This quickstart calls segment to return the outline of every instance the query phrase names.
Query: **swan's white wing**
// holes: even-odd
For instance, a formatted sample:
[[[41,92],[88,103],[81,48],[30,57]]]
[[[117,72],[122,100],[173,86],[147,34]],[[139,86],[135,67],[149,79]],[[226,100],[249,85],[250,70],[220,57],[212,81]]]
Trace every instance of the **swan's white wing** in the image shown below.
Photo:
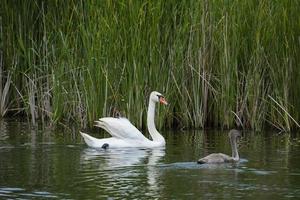
[[[101,118],[97,121],[95,121],[95,126],[102,128],[112,135],[114,137],[123,139],[138,140],[147,140],[147,139],[135,126],[131,124],[129,120],[125,118],[120,118],[104,117],[106,118]]]

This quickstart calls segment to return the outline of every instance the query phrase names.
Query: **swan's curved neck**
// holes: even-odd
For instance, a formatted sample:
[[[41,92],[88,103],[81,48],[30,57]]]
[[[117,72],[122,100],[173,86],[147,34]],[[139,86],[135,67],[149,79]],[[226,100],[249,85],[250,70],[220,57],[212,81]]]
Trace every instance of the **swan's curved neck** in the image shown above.
[[[239,156],[237,146],[237,138],[235,137],[230,137],[230,141],[232,150],[232,155],[233,159],[237,161],[238,159],[239,161]]]
[[[163,136],[157,131],[154,120],[155,114],[155,102],[153,102],[150,98],[149,103],[147,115],[147,126],[150,134],[154,142],[159,142],[165,144],[165,140]]]

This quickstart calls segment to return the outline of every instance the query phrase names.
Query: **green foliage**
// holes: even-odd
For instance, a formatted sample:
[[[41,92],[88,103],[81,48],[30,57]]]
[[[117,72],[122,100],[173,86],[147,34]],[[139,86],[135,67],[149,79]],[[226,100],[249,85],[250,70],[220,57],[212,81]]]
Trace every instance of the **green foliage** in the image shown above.
[[[49,120],[55,123],[74,121],[80,122],[83,127],[92,125],[94,120],[102,116],[111,115],[113,110],[117,108],[139,127],[145,126],[148,96],[153,89],[162,92],[170,102],[170,106],[161,110],[157,123],[161,126],[169,127],[184,127],[203,128],[208,126],[226,128],[237,126],[259,130],[269,125],[285,131],[298,127],[300,104],[297,97],[300,95],[299,66],[300,45],[299,41],[300,29],[299,1],[288,0],[284,1],[210,1],[206,0],[180,1],[133,1],[129,0],[111,1],[46,1],[28,0],[26,1],[4,1],[0,7],[1,17],[1,39],[0,43],[3,55],[0,91],[4,89],[4,74],[10,75],[8,80],[11,86],[7,92],[10,104],[5,103],[9,111],[21,111],[32,119],[33,124],[38,119]]]

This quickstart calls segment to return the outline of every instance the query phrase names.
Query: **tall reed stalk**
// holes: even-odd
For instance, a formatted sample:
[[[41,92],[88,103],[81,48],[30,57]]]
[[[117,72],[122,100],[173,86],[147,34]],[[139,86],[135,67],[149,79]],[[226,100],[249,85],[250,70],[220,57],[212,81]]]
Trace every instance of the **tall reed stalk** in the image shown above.
[[[299,1],[273,1],[269,0],[257,1],[211,1],[207,0],[179,1],[130,1],[126,0],[114,1],[48,1],[26,0],[17,2],[3,1],[0,7],[1,17],[1,58],[0,87],[2,103],[1,110],[2,115],[17,112],[26,115],[35,124],[37,120],[50,121],[54,124],[72,122],[78,122],[83,127],[92,126],[94,120],[102,116],[112,115],[116,108],[140,128],[145,127],[148,96],[153,89],[162,92],[171,103],[167,108],[158,108],[159,116],[157,122],[160,127],[199,128],[211,127],[228,128],[237,126],[258,130],[268,127],[274,127],[284,131],[299,128],[300,110],[299,96],[300,74],[299,66],[300,44],[299,40],[300,28]]]

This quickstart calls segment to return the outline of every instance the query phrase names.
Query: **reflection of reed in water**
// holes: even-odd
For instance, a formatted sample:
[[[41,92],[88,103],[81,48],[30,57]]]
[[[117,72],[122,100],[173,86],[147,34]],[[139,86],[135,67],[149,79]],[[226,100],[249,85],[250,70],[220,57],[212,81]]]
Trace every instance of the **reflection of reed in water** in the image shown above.
[[[0,120],[0,141],[3,141],[7,139],[8,137],[7,122],[3,120]]]

